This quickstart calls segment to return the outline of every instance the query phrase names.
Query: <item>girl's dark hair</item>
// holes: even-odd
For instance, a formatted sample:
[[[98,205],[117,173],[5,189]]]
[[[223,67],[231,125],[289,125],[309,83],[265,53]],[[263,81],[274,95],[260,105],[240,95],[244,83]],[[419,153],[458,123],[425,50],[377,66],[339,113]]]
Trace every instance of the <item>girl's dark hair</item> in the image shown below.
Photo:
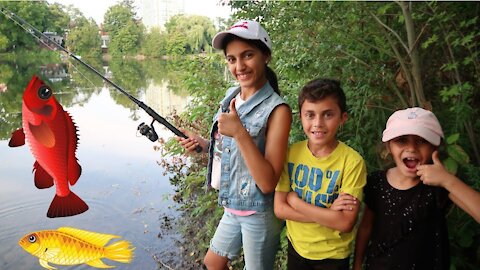
[[[226,56],[226,48],[228,44],[232,41],[236,39],[241,40],[253,46],[258,48],[263,54],[271,56],[271,52],[270,50],[262,41],[258,40],[254,40],[244,39],[232,34],[228,34],[223,40],[221,46],[222,50]],[[278,80],[276,75],[274,71],[266,64],[265,63],[266,73],[266,77],[272,87],[277,94],[281,94],[278,86]]]
[[[328,97],[332,97],[336,99],[339,107],[342,113],[347,111],[346,98],[343,90],[340,85],[339,81],[332,79],[323,79],[319,78],[311,81],[306,84],[301,90],[298,97],[298,107],[301,111],[301,107],[306,100],[313,102],[319,101],[324,99]]]

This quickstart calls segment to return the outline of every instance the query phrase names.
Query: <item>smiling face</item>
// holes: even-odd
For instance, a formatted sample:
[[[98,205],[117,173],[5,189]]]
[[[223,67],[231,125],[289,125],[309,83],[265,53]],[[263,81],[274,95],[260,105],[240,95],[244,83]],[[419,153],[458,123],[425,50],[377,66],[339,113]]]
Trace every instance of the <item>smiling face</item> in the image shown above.
[[[406,135],[398,137],[392,139],[387,143],[387,147],[389,151],[392,155],[394,161],[401,174],[406,177],[412,179],[417,179],[417,171],[416,167],[421,164],[427,164],[431,162],[431,158],[432,154],[436,147],[421,137],[414,135]]]
[[[243,91],[244,90],[252,90],[254,91],[260,89],[267,81],[265,70],[266,70],[266,64],[270,58],[270,56],[265,54],[258,48],[240,39],[234,39],[229,42],[225,49],[225,54],[229,70],[239,83]]]
[[[313,102],[306,99],[301,106],[301,111],[300,109],[302,127],[308,139],[308,145],[310,150],[316,157],[327,155],[334,150],[337,144],[336,135],[338,129],[347,119],[347,112],[342,113],[337,101],[335,98],[330,96],[323,99]]]

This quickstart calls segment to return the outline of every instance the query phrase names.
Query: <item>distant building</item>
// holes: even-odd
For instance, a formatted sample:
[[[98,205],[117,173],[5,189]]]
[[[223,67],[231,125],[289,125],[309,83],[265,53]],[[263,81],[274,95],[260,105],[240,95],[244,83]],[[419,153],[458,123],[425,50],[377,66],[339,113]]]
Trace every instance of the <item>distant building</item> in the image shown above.
[[[185,13],[185,0],[135,0],[135,4],[138,9],[138,14],[141,18],[143,23],[147,28],[158,27],[165,30],[165,24],[172,16]]]
[[[40,46],[45,47],[46,47],[45,43],[46,44],[49,46],[55,47],[54,43],[53,45],[52,42],[52,41],[62,46],[64,45],[64,39],[61,35],[60,37],[56,32],[43,32],[43,34],[49,39],[42,37],[41,38]]]
[[[108,45],[110,41],[110,37],[109,37],[108,33],[103,30],[103,24],[101,24],[100,27],[99,34],[102,42],[101,47],[102,53],[108,53]]]

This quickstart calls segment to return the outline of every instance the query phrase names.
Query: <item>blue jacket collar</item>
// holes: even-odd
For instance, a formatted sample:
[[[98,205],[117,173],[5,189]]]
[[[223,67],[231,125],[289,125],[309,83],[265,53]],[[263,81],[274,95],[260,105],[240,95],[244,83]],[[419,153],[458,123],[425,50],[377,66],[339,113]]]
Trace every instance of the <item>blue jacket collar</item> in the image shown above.
[[[267,83],[261,88],[244,103],[237,111],[239,115],[241,115],[246,112],[250,111],[269,97],[275,92],[267,80]],[[231,101],[240,91],[242,88],[238,87],[229,94],[220,102],[222,110],[222,112],[227,112]]]

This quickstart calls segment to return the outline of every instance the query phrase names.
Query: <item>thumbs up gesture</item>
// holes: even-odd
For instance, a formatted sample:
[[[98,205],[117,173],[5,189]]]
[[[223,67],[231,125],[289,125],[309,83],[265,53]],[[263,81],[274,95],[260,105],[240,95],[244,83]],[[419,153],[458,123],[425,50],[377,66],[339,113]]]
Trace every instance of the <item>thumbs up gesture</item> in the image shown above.
[[[420,176],[420,179],[424,184],[429,185],[443,186],[444,185],[443,181],[451,175],[445,168],[440,160],[438,156],[438,151],[434,151],[432,154],[432,158],[433,164],[417,165],[417,175]]]
[[[218,119],[218,130],[220,134],[231,137],[236,137],[234,136],[243,126],[237,113],[235,105],[235,98],[231,100],[229,107],[229,112],[221,114]]]

